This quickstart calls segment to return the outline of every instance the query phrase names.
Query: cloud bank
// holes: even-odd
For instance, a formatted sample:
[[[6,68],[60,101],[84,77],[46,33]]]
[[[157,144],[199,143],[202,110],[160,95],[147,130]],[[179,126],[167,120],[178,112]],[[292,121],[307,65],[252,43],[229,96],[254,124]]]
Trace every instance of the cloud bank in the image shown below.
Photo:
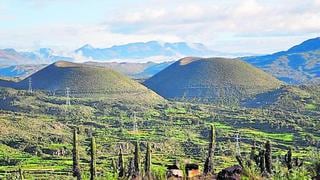
[[[165,0],[137,1],[133,3],[128,0],[111,7],[88,9],[86,13],[99,13],[100,17],[84,22],[74,16],[83,12],[74,10],[73,15],[66,12],[66,18],[54,21],[51,17],[55,15],[51,13],[44,14],[49,21],[17,28],[13,22],[1,24],[0,34],[1,42],[0,47],[16,47],[22,49],[32,49],[44,46],[51,47],[62,51],[74,49],[88,43],[98,47],[106,47],[119,44],[142,41],[159,40],[171,42],[181,41],[192,42],[199,42],[205,44],[214,50],[221,51],[260,53],[268,53],[285,49],[308,38],[320,36],[320,28],[319,24],[320,16],[320,0],[271,0],[267,1],[257,0],[239,0],[222,1],[214,0],[210,1],[200,0],[196,1],[188,0],[179,0],[173,1]],[[45,7],[47,2],[43,1],[40,6],[34,6],[30,11]],[[64,1],[58,1],[49,2],[53,9],[55,3],[62,6]],[[8,13],[6,10],[6,15],[0,14],[0,18],[14,16],[14,12]],[[90,1],[76,1],[78,7]],[[10,2],[0,6],[4,8],[10,7]],[[100,1],[91,1],[99,5]]]

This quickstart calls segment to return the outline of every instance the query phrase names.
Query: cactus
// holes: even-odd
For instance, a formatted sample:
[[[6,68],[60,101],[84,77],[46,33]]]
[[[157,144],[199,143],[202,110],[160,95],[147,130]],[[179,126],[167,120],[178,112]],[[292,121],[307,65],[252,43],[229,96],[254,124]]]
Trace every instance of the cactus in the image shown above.
[[[236,155],[236,159],[241,167],[244,168],[242,157],[240,155]]]
[[[19,169],[19,180],[24,180],[23,170],[20,168]]]
[[[135,144],[134,160],[134,171],[135,175],[139,175],[140,173],[140,166],[139,168],[140,162],[139,148],[139,144],[137,141]]]
[[[213,170],[213,161],[212,161],[214,154],[215,135],[215,129],[213,125],[211,125],[211,128],[209,134],[209,142],[208,155],[205,162],[204,167],[204,173],[205,175],[210,174]]]
[[[145,159],[145,169],[144,167],[146,179],[150,180],[151,178],[151,164],[152,166],[151,161],[151,152],[150,145],[151,144],[147,143],[147,147]]]
[[[272,154],[270,141],[267,141],[265,145],[265,159],[266,171],[270,174],[272,174],[272,157],[271,153]]]
[[[73,149],[72,151],[73,155],[73,176],[78,178],[77,179],[77,180],[81,180],[81,176],[79,160],[80,159],[79,156],[78,141],[77,130],[78,129],[74,128],[73,133]]]
[[[90,169],[90,180],[94,180],[96,176],[96,144],[95,139],[93,136],[91,139],[91,150],[90,148],[91,154]]]
[[[122,150],[120,147],[120,150],[118,160],[118,177],[123,177],[124,175],[124,162],[123,157]]]
[[[261,174],[264,174],[266,169],[265,168],[265,151],[264,150],[260,150],[259,155],[259,165]]]
[[[294,159],[294,166],[299,167],[301,167],[303,164],[303,160],[301,160],[297,157],[295,158]]]
[[[256,163],[257,166],[259,166],[259,159],[257,154],[256,153],[256,143],[254,140],[252,147],[251,146],[250,159],[250,164],[252,164],[252,161]]]
[[[292,168],[292,150],[290,147],[289,149],[286,155],[285,154],[285,159],[284,159],[288,169],[289,170],[293,169]]]
[[[132,158],[130,158],[128,162],[127,171],[127,178],[130,179],[134,177],[135,177],[135,162],[133,161],[136,161]]]
[[[118,171],[118,169],[115,161],[113,157],[112,159],[112,163],[111,161],[112,165],[113,172],[115,175]]]

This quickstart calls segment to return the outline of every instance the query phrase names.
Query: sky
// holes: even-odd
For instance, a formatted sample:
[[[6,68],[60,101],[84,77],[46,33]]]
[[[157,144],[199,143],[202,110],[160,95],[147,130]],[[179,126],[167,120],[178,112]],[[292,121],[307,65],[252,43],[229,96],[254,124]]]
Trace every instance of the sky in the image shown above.
[[[307,39],[320,36],[320,0],[190,0],[0,0],[0,48],[14,48],[18,50],[34,50],[41,47],[49,47],[59,51],[70,51],[78,48],[86,44],[90,44],[95,47],[107,47],[134,42],[144,42],[154,40],[169,42],[178,42],[201,43],[213,50],[224,52],[265,54],[287,49],[292,46]]]

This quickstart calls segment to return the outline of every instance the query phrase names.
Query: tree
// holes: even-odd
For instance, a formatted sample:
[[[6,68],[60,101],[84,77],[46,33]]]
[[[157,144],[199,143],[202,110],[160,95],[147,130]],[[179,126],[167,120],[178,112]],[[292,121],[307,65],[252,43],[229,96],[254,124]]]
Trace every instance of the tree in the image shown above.
[[[209,142],[208,155],[205,162],[204,167],[204,173],[205,175],[210,174],[213,170],[213,160],[214,152],[215,136],[215,129],[213,125],[211,125],[211,128],[209,134]]]
[[[134,172],[137,177],[140,173],[140,166],[139,168],[140,162],[139,148],[139,144],[137,140],[135,144],[134,160]]]
[[[90,180],[94,180],[96,176],[96,144],[95,139],[93,136],[91,139],[91,148],[90,150],[91,154],[90,169]]]
[[[151,161],[151,152],[150,145],[151,144],[147,143],[147,147],[145,159],[145,170],[144,168],[145,172],[145,175],[147,179],[151,179],[151,164],[152,166]]]
[[[73,176],[78,178],[77,179],[77,180],[81,180],[81,176],[79,160],[80,159],[79,156],[78,141],[77,130],[78,129],[74,128],[73,133],[73,151],[72,149],[73,157]]]

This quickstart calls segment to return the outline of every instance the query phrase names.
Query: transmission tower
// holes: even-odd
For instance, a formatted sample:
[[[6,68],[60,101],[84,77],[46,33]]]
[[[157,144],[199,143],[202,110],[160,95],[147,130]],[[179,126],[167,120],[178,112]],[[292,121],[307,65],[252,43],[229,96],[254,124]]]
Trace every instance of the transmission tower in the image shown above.
[[[238,131],[235,135],[236,145],[236,154],[239,155],[241,154],[240,149],[240,139]]]
[[[32,78],[31,77],[27,80],[29,80],[28,85],[28,93],[32,93],[33,92],[32,87]]]
[[[136,114],[134,111],[133,116],[133,132],[136,132],[134,133],[138,132],[138,127],[136,118]]]
[[[70,100],[70,88],[67,87],[66,90],[66,105],[69,105],[67,106],[71,105]]]

